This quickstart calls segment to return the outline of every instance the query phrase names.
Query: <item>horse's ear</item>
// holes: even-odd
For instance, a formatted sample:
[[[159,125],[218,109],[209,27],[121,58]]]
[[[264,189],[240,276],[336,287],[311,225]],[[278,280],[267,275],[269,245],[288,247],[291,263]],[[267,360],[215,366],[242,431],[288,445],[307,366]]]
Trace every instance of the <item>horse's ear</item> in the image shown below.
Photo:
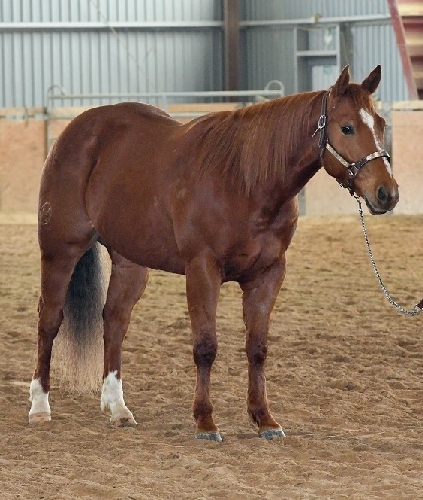
[[[342,71],[333,87],[331,92],[334,97],[343,95],[345,92],[350,80],[350,76],[349,67],[347,64]]]
[[[373,94],[377,88],[380,82],[381,78],[381,66],[377,65],[374,69],[364,80],[361,85],[366,90],[371,94]]]

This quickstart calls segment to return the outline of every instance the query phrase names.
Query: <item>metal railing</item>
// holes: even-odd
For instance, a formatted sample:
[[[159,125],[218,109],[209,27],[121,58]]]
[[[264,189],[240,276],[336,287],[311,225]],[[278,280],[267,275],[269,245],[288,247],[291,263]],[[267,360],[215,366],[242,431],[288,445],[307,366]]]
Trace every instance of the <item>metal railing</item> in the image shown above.
[[[192,119],[206,113],[208,111],[172,111],[171,107],[176,104],[215,103],[236,103],[241,107],[265,100],[281,97],[285,95],[285,89],[283,83],[277,80],[271,80],[264,89],[256,90],[228,91],[209,91],[124,93],[73,94],[67,93],[65,89],[57,84],[52,86],[47,90],[46,109],[46,152],[48,152],[57,136],[52,133],[52,122],[57,120],[68,121],[72,119],[85,109],[107,104],[114,104],[125,101],[144,102],[158,106],[176,119]]]

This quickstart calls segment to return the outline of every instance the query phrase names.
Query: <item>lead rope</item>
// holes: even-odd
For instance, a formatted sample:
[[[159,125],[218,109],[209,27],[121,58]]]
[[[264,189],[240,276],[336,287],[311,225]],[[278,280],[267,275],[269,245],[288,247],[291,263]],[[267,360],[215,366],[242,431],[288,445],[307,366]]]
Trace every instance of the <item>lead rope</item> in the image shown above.
[[[363,233],[366,245],[372,266],[381,288],[385,296],[390,303],[398,310],[402,313],[409,316],[416,316],[422,312],[423,304],[423,300],[416,304],[412,310],[408,310],[404,308],[395,301],[389,293],[385,285],[382,280],[376,265],[370,245],[365,225],[361,201],[359,197],[355,194],[352,196],[357,200],[359,207],[359,214]]]

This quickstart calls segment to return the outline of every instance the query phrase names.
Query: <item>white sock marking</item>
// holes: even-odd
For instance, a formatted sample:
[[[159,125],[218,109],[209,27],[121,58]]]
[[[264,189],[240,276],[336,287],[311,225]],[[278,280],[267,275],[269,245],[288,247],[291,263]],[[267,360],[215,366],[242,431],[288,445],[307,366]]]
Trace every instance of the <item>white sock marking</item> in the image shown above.
[[[111,413],[111,421],[123,418],[133,418],[132,414],[126,406],[123,397],[122,380],[117,378],[117,370],[109,373],[105,379],[104,379],[101,397],[101,410],[109,409]]]
[[[48,399],[49,394],[44,392],[41,385],[40,378],[31,380],[30,389],[30,400],[32,404],[29,414],[30,416],[34,414],[41,413],[51,413],[50,407]]]

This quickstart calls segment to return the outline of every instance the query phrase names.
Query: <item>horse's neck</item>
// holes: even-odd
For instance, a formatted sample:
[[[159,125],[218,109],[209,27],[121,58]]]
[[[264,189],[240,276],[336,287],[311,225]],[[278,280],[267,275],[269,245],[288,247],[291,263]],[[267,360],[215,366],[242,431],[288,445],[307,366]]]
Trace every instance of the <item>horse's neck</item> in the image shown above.
[[[317,127],[318,120],[321,113],[321,105],[322,93],[316,93],[312,103],[308,107],[309,116],[308,125],[298,134],[297,143],[291,147],[292,155],[285,164],[284,173],[280,178],[274,179],[270,179],[265,184],[259,196],[263,196],[267,201],[264,210],[270,213],[277,213],[284,204],[290,199],[297,195],[301,190],[322,166],[320,151],[318,144],[319,140],[318,134],[312,135]]]
[[[318,134],[314,135],[321,112],[321,93],[316,93],[311,106],[309,125],[307,129],[303,131],[301,138],[300,136],[301,143],[296,145],[293,149],[296,153],[291,162],[287,167],[285,171],[284,186],[282,190],[284,194],[287,198],[294,196],[300,191],[322,166],[320,151],[318,144],[319,140]]]
[[[269,180],[265,185],[255,192],[256,203],[261,206],[261,212],[263,216],[272,219],[286,210],[287,202],[297,195],[300,191],[320,168],[321,164],[319,155],[310,149],[292,169],[288,169],[284,178],[277,181],[273,180]]]
[[[285,180],[285,187],[284,191],[286,191],[288,196],[295,196],[308,182],[317,172],[321,167],[322,165],[320,157],[319,149],[313,145],[311,145],[306,152],[293,167],[287,170]]]
[[[296,168],[294,172],[288,172],[284,182],[279,188],[275,194],[274,201],[274,212],[278,212],[281,207],[285,205],[287,201],[298,195],[301,190],[305,187],[308,182],[317,172],[321,168],[321,163],[319,159],[313,159],[315,160],[311,163],[304,164],[301,168]]]

